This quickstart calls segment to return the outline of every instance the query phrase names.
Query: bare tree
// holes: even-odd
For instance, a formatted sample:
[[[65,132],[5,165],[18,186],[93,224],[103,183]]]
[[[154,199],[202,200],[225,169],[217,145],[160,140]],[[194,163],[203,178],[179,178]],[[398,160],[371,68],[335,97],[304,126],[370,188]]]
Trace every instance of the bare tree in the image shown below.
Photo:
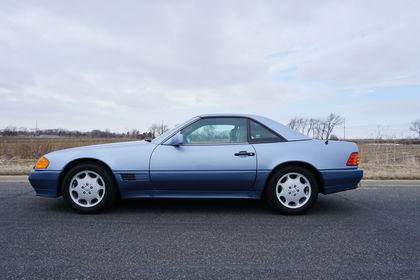
[[[326,118],[325,123],[325,139],[329,139],[329,137],[336,126],[341,125],[343,122],[343,118],[340,116],[334,113],[330,113],[330,115]]]
[[[377,125],[376,137],[374,137],[378,140],[379,140],[384,138],[384,131],[385,127],[380,125]]]
[[[165,124],[163,122],[160,124],[152,124],[149,129],[149,131],[152,135],[153,139],[154,138],[160,135],[169,130],[169,127]]]
[[[322,139],[328,139],[327,134],[327,124],[326,120],[320,119],[319,126],[320,124],[320,131],[319,138]]]
[[[312,127],[310,132],[312,133],[312,137],[315,138],[320,138],[320,120],[318,119],[313,119]],[[308,136],[311,134],[307,134]]]
[[[308,128],[306,132],[306,135],[310,135],[311,131],[313,135],[313,131],[314,127],[316,124],[317,120],[313,118],[310,118],[308,121]]]
[[[157,135],[158,133],[159,125],[157,124],[152,124],[149,129],[150,134],[151,132],[152,138],[156,138],[155,137],[159,135]]]
[[[3,135],[8,136],[17,136],[18,134],[17,128],[13,126],[10,126],[6,127],[3,131]]]
[[[291,119],[287,125],[292,129],[296,129],[297,125],[297,121],[298,119],[299,118],[295,117]]]
[[[299,131],[303,133],[305,133],[306,127],[309,123],[309,120],[305,118],[301,118],[300,120],[300,124]]]
[[[304,118],[303,118],[293,117],[288,124],[289,127],[295,130],[299,131],[303,133],[305,133],[307,125],[309,124],[309,120]]]
[[[420,138],[420,117],[419,119],[411,123],[410,128],[409,126],[409,130],[414,132],[418,134],[418,136],[416,137]]]
[[[301,132],[309,136],[312,135],[313,138],[324,139],[328,139],[336,126],[341,125],[344,121],[342,117],[334,113],[330,113],[325,119],[317,118],[300,118],[296,117],[292,118],[288,124],[289,127],[293,129]]]
[[[163,123],[159,126],[158,130],[158,134],[160,135],[169,130],[169,127],[165,124],[162,122]]]
[[[132,129],[130,133],[130,136],[133,138],[139,138],[140,133],[139,130],[135,129]]]
[[[378,140],[385,139],[391,139],[396,138],[396,136],[390,132],[390,128],[389,125],[377,125],[376,137],[374,137]]]

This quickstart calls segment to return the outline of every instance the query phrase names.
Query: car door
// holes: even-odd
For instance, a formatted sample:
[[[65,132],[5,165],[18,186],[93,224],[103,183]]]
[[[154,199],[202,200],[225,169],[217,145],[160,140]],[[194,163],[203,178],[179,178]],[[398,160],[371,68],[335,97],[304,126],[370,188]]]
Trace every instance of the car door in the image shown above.
[[[161,190],[230,191],[248,190],[252,188],[256,177],[256,157],[254,147],[248,143],[248,122],[246,118],[211,117],[199,119],[180,131],[183,137],[182,145],[175,146],[165,143],[159,145],[154,151],[150,160],[150,176],[154,189]]]

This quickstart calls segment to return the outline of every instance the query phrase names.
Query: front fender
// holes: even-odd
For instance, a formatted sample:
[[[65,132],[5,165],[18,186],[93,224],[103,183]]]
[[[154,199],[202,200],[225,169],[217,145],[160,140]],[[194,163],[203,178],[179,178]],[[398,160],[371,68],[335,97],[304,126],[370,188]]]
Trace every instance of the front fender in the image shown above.
[[[62,171],[70,163],[76,160],[83,159],[92,159],[100,161],[104,163],[113,171],[123,170],[144,171],[149,169],[149,162],[151,153],[156,146],[157,145],[144,141],[140,142],[137,141],[133,142],[120,143],[123,145],[105,145],[89,146],[62,150],[53,152],[45,155],[45,157],[51,162],[46,171]]]

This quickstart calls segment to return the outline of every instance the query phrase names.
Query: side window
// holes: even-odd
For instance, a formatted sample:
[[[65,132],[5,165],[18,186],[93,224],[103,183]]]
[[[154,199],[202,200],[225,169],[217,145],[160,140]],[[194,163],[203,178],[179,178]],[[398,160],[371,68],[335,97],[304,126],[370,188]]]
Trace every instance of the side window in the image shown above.
[[[278,142],[283,140],[277,135],[261,125],[253,121],[250,121],[250,135],[251,141],[256,142]]]
[[[243,143],[247,142],[247,120],[243,118],[205,118],[207,119],[202,119],[181,130],[182,136],[183,134],[185,144],[212,144]]]

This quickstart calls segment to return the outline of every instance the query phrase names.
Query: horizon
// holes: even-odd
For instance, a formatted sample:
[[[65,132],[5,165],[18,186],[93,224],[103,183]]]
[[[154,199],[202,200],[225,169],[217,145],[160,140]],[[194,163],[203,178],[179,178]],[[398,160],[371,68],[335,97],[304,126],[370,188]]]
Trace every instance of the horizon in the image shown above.
[[[340,139],[382,139],[386,140],[399,139],[417,139],[418,137],[412,133],[410,133],[414,135],[405,135],[403,134],[397,135],[396,130],[398,133],[402,126],[403,127],[406,126],[408,132],[410,123],[405,123],[407,124],[381,126],[379,125],[373,125],[349,126],[345,125],[345,133],[344,130],[344,125],[339,125],[334,129],[332,134],[336,136]],[[83,133],[88,133],[95,130],[99,130],[104,132],[109,131],[110,133],[125,134],[134,130],[137,130],[141,133],[146,133],[150,131],[149,129],[152,123],[146,128],[147,129],[142,130],[138,128],[128,128],[124,130],[113,130],[109,128],[105,128],[103,129],[99,128],[85,129],[71,129],[60,127],[22,127],[12,126],[0,127],[0,131],[3,131],[9,127],[13,127],[19,130],[26,129],[32,133],[36,133],[37,131],[48,130],[62,129],[68,131],[75,131]],[[355,129],[362,129],[368,132],[365,137],[351,137],[352,133],[350,132]],[[166,121],[158,123],[156,122],[152,124],[161,124],[167,125]],[[169,130],[174,127],[169,126]],[[287,125],[287,123],[282,123],[283,125]],[[399,127],[397,129],[394,127]]]

